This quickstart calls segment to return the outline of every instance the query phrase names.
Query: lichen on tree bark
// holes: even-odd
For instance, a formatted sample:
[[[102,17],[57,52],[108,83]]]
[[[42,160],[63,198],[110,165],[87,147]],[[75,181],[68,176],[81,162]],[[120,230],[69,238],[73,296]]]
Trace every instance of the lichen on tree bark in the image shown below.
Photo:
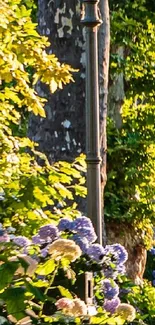
[[[83,29],[80,23],[81,5],[80,0],[74,1],[67,0],[63,1],[59,0],[56,1],[38,0],[38,29],[41,34],[48,36],[51,46],[46,50],[50,53],[55,53],[59,60],[69,64],[74,68],[80,70],[74,74],[75,83],[68,84],[63,90],[55,92],[56,94],[51,95],[48,88],[46,86],[39,83],[37,87],[40,95],[43,94],[48,100],[46,107],[46,119],[42,119],[38,117],[31,116],[29,124],[29,137],[33,140],[39,143],[39,149],[45,153],[46,153],[50,161],[60,160],[71,160],[76,156],[85,151],[85,66],[85,57],[84,44],[85,42]]]

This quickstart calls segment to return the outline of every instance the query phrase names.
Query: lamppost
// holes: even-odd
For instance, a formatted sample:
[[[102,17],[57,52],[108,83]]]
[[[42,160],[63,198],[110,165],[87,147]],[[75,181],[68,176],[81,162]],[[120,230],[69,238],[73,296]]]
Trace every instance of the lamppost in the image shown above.
[[[86,151],[87,173],[87,214],[91,219],[97,234],[99,243],[102,244],[102,224],[101,201],[101,182],[100,165],[101,161],[100,154],[99,127],[99,96],[98,73],[98,46],[97,37],[98,27],[101,23],[99,16],[98,8],[98,4],[99,0],[83,0],[84,9],[82,18],[81,23],[85,26],[86,30]]]

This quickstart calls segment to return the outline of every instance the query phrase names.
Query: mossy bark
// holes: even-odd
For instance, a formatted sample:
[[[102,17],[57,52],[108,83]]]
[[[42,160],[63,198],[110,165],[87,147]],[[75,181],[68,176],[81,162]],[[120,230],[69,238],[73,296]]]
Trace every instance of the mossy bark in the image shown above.
[[[29,124],[29,137],[33,140],[39,143],[39,149],[48,155],[50,162],[57,160],[71,160],[76,156],[85,151],[85,37],[84,30],[80,22],[81,6],[80,0],[53,0],[38,0],[38,27],[40,34],[48,36],[51,46],[46,50],[50,53],[55,53],[59,60],[69,64],[78,71],[73,75],[75,82],[65,86],[63,90],[58,91],[54,94],[51,95],[48,88],[38,82],[37,89],[40,95],[44,95],[48,100],[46,107],[46,118],[44,119],[32,115]]]

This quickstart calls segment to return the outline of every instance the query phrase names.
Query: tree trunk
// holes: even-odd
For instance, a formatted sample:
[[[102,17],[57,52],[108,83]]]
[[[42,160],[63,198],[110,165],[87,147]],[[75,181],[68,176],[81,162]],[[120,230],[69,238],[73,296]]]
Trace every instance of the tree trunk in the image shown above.
[[[57,160],[71,160],[76,156],[85,151],[85,52],[84,47],[85,39],[84,31],[80,23],[80,17],[81,9],[80,0],[39,0],[38,3],[39,8],[38,15],[39,32],[43,35],[48,36],[51,45],[48,49],[48,53],[55,53],[61,62],[67,63],[79,71],[74,74],[75,83],[68,84],[63,90],[55,92],[56,94],[51,95],[48,88],[38,82],[37,89],[40,95],[44,95],[48,100],[46,107],[46,119],[36,117],[32,115],[30,119],[28,135],[33,140],[39,143],[39,149],[45,153],[48,157],[50,162]]]
[[[120,73],[115,75],[113,79],[112,81],[111,79],[111,84],[109,87],[108,106],[108,116],[112,118],[113,119],[115,123],[117,128],[120,128],[122,125],[122,120],[121,113],[122,105],[124,101],[125,96],[124,85],[124,79],[123,72]],[[115,50],[115,54],[116,54],[121,58],[119,59],[124,59],[124,48],[121,46],[116,49]]]
[[[100,136],[101,156],[102,160],[101,167],[101,194],[103,206],[102,208],[103,214],[103,242],[106,243],[106,234],[104,220],[104,191],[107,179],[107,173],[106,169],[107,159],[107,134],[106,129],[107,115],[108,93],[109,70],[109,65],[110,43],[110,24],[109,9],[109,5],[108,0],[100,1],[100,11],[103,22],[99,30],[99,82],[100,104]]]

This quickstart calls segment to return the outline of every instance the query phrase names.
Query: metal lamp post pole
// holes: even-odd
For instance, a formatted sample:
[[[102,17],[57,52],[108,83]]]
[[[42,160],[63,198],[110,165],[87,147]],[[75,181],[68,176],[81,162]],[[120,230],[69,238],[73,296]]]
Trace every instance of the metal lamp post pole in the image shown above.
[[[97,234],[99,243],[102,244],[102,224],[101,201],[101,185],[100,164],[101,160],[100,156],[99,125],[99,96],[98,73],[98,48],[97,37],[98,27],[101,23],[98,13],[98,4],[99,0],[82,0],[85,7],[84,14],[80,22],[86,27],[86,151],[87,173],[87,214],[91,219]]]

